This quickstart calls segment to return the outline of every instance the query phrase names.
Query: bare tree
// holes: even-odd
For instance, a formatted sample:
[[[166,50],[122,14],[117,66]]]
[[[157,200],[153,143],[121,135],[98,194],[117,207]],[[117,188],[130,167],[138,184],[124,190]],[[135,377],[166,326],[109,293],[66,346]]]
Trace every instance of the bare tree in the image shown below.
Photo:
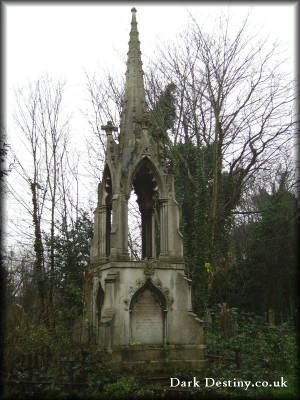
[[[37,121],[38,117],[38,84],[34,87],[30,86],[28,95],[24,94],[24,89],[19,89],[16,93],[17,111],[15,115],[15,120],[27,144],[31,157],[31,167],[28,173],[19,161],[20,173],[29,186],[32,196],[32,207],[28,207],[33,219],[34,235],[34,244],[35,260],[34,267],[37,277],[37,281],[38,295],[40,303],[40,317],[44,319],[46,304],[46,296],[45,287],[43,283],[42,275],[45,271],[44,258],[44,248],[42,240],[42,235],[41,220],[47,189],[47,185],[41,186],[42,180],[41,174],[42,147],[41,138],[38,131]],[[23,97],[26,96],[26,101]]]
[[[210,246],[213,250],[217,230],[219,201],[220,197],[220,182],[222,171],[227,172],[232,191],[223,208],[223,217],[229,216],[236,205],[248,180],[266,167],[278,162],[281,150],[288,142],[291,149],[295,123],[294,106],[295,94],[293,80],[284,72],[282,56],[276,43],[270,46],[268,42],[250,34],[247,18],[234,33],[231,27],[229,18],[220,17],[217,25],[211,34],[204,31],[193,18],[190,29],[173,45],[161,50],[158,60],[152,67],[152,71],[158,71],[165,82],[173,82],[176,86],[177,110],[177,121],[171,134],[174,146],[180,141],[185,141],[186,137],[193,141],[197,146],[211,148],[212,154],[212,192],[210,206]],[[197,184],[187,163],[183,163],[187,170],[187,175],[196,188]],[[157,84],[152,78],[150,82],[156,86],[151,93],[157,92]]]
[[[64,120],[61,117],[61,110],[64,84],[58,81],[54,86],[48,76],[38,82],[38,100],[39,110],[38,123],[39,131],[43,141],[44,163],[46,171],[46,183],[49,195],[50,221],[50,255],[49,264],[51,276],[53,276],[55,269],[54,241],[55,229],[56,211],[58,199],[58,188],[61,182],[61,178],[64,174],[63,169],[63,162],[66,155],[68,136],[68,119]],[[53,285],[50,283],[49,292],[49,306],[53,309]]]
[[[104,164],[106,140],[106,136],[101,126],[106,124],[108,120],[113,122],[114,126],[119,126],[123,93],[124,81],[120,81],[107,72],[101,80],[97,75],[88,75],[86,72],[86,85],[88,96],[88,106],[84,113],[87,119],[90,129],[91,138],[87,142],[87,148],[89,156],[89,164],[91,173],[97,181],[101,180]],[[115,141],[118,141],[118,135],[113,133]]]
[[[16,100],[16,110],[14,115],[24,147],[27,151],[27,161],[21,162],[19,157],[15,156],[17,172],[29,186],[31,194],[31,206],[27,203],[23,204],[32,217],[34,230],[34,246],[35,260],[34,269],[36,273],[36,280],[40,305],[40,315],[44,320],[53,304],[53,289],[50,284],[50,291],[46,291],[45,278],[46,267],[53,275],[54,269],[54,243],[56,211],[60,200],[58,196],[63,160],[66,155],[68,124],[68,120],[63,117],[62,108],[63,86],[61,82],[54,82],[46,76],[24,88],[15,90]],[[48,225],[50,229],[50,256],[47,265],[42,231]],[[23,202],[24,193],[17,196]],[[16,191],[11,187],[12,193],[16,198]]]
[[[90,106],[85,113],[91,129],[91,139],[87,143],[88,152],[90,156],[89,161],[91,173],[98,183],[101,180],[104,167],[106,144],[106,136],[101,126],[106,124],[108,121],[112,121],[115,126],[119,126],[122,106],[122,101],[124,89],[124,79],[120,81],[115,78],[109,73],[104,75],[104,78],[100,79],[95,75],[92,76],[86,75]],[[128,207],[129,223],[128,235],[129,251],[132,259],[139,260],[141,257],[141,237],[140,212],[136,203],[134,196],[132,196],[129,201]],[[115,141],[118,142],[118,135],[113,132]]]

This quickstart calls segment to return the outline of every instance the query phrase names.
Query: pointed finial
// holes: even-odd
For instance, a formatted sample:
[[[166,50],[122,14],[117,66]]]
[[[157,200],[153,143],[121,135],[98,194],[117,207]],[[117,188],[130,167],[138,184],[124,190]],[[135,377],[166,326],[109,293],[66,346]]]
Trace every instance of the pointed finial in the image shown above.
[[[134,6],[131,10],[132,14],[132,23],[136,23],[136,13],[137,11],[135,7]]]
[[[126,74],[125,91],[123,100],[121,121],[120,126],[120,137],[129,138],[134,135],[134,125],[138,120],[140,124],[146,112],[146,105],[141,56],[139,36],[137,27],[136,14],[137,10],[134,6],[131,10],[132,15],[130,32],[129,37],[129,43]]]

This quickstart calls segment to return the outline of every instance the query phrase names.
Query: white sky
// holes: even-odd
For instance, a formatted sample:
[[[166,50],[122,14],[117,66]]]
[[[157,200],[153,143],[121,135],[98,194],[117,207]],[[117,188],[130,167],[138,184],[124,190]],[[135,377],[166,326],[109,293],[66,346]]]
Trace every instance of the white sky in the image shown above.
[[[105,64],[119,61],[117,55],[126,55],[131,15],[130,11],[131,5],[127,3],[111,5],[79,4],[59,5],[13,4],[6,5],[6,35],[7,53],[6,62],[8,83],[35,77],[43,71],[47,70],[54,74],[78,80],[82,73],[82,69],[87,67],[96,68],[100,64]],[[143,55],[150,56],[158,39],[172,39],[181,29],[187,25],[189,11],[199,22],[203,22],[222,8],[225,12],[229,9],[234,19],[238,23],[248,11],[252,10],[252,21],[261,29],[280,39],[293,51],[294,49],[296,4],[289,3],[248,6],[243,5],[221,6],[217,4],[211,6],[194,3],[181,5],[160,5],[156,3],[151,5],[137,4],[137,17]]]
[[[6,5],[6,55],[5,59],[8,114],[11,114],[12,93],[11,88],[37,78],[47,70],[52,77],[66,79],[73,100],[71,107],[75,112],[86,97],[84,69],[91,73],[107,68],[113,68],[121,74],[125,73],[125,59],[128,47],[132,3],[100,4],[71,3],[62,5],[52,4],[11,4]],[[271,38],[279,39],[286,48],[293,64],[296,31],[295,26],[296,4],[291,3],[256,5],[252,6],[235,4],[228,7],[225,3],[210,5],[198,3],[170,4],[136,4],[138,27],[140,36],[143,61],[145,65],[153,53],[158,42],[171,40],[188,24],[189,12],[202,24],[221,10],[229,11],[233,22],[240,23],[247,12],[251,11],[252,26],[265,34],[270,33]]]
[[[249,5],[234,3],[228,7],[226,2],[210,5],[206,3],[156,3],[150,4],[138,3],[87,3],[45,4],[39,3],[12,3],[4,4],[6,26],[5,27],[5,70],[7,125],[8,140],[17,150],[19,141],[11,119],[13,99],[12,87],[25,85],[29,81],[39,78],[45,71],[55,78],[64,78],[67,82],[67,91],[68,107],[75,115],[71,133],[73,138],[77,138],[79,149],[85,136],[85,130],[89,128],[78,110],[83,107],[86,99],[84,69],[90,73],[113,68],[120,74],[125,74],[125,59],[128,47],[132,5],[137,8],[137,18],[141,44],[142,60],[145,65],[154,53],[157,43],[174,39],[188,24],[189,11],[200,24],[206,23],[221,10],[230,12],[233,24],[239,25],[248,12],[251,12],[251,25],[256,32],[258,28],[262,35],[270,33],[270,39],[279,39],[291,60],[291,71],[295,70],[296,23],[297,3],[271,3]]]

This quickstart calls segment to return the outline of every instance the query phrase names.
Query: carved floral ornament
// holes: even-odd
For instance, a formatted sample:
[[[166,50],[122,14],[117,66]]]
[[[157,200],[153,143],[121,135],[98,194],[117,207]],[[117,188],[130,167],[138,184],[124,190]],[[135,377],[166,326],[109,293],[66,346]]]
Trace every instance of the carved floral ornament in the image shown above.
[[[144,272],[145,276],[150,278],[153,274],[154,276],[154,269],[156,265],[154,265],[154,262],[147,262],[145,263]]]
[[[166,304],[170,310],[174,301],[174,300],[170,293],[169,289],[163,286],[162,282],[157,278],[154,280],[148,276],[144,276],[146,277],[143,279],[137,279],[135,285],[136,286],[130,286],[129,289],[129,295],[127,299],[126,297],[123,301],[125,305],[125,311],[129,311],[129,306],[134,295],[139,289],[145,285],[147,281],[150,281],[153,285],[157,289],[163,294],[166,300]]]

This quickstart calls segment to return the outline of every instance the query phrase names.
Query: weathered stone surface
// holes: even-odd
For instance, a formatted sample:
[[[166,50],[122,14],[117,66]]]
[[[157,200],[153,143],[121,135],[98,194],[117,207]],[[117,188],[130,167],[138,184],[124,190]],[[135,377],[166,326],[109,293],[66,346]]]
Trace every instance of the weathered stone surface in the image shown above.
[[[149,289],[145,289],[140,295],[137,300],[132,309],[131,314],[131,330],[132,339],[133,343],[152,344],[163,344],[163,339],[164,321],[163,312],[160,306],[159,301],[154,294]]]
[[[152,284],[165,300],[166,317],[167,321],[166,329],[165,342],[176,344],[201,344],[203,340],[203,335],[201,322],[197,321],[195,315],[191,313],[190,288],[190,282],[186,278],[183,264],[174,265],[170,267],[164,268],[164,264],[157,261],[153,273],[150,277],[144,273],[147,262],[137,262],[133,264],[129,262],[121,263],[108,263],[99,267],[94,269],[93,281],[95,305],[88,308],[94,312],[90,312],[89,321],[95,326],[94,331],[99,330],[99,336],[104,337],[103,328],[99,324],[98,319],[98,315],[105,316],[108,310],[110,312],[114,311],[112,337],[112,345],[126,345],[138,341],[145,345],[149,341],[142,343],[140,339],[134,338],[131,333],[131,325],[132,321],[130,317],[133,311],[130,312],[131,301],[139,289],[140,291],[149,280]],[[99,283],[103,289],[105,297],[101,312],[98,311],[96,302]],[[164,311],[160,308],[160,313]],[[111,281],[113,276],[115,279]]]
[[[175,197],[174,178],[167,173],[164,162],[161,158],[159,136],[154,139],[147,129],[148,125],[140,47],[136,19],[136,11],[133,11],[128,56],[125,91],[118,142],[114,142],[112,134],[116,129],[110,121],[103,128],[107,135],[106,161],[102,181],[98,188],[98,203],[95,211],[94,236],[91,245],[91,265],[86,276],[86,315],[94,341],[111,354],[111,360],[117,363],[140,363],[145,360],[158,365],[162,364],[167,345],[169,357],[175,362],[203,364],[203,330],[201,322],[192,312],[191,293],[191,281],[185,276],[184,269],[182,236],[179,230],[179,210]],[[135,191],[142,218],[142,261],[130,261],[128,253],[128,198],[133,187]]]

